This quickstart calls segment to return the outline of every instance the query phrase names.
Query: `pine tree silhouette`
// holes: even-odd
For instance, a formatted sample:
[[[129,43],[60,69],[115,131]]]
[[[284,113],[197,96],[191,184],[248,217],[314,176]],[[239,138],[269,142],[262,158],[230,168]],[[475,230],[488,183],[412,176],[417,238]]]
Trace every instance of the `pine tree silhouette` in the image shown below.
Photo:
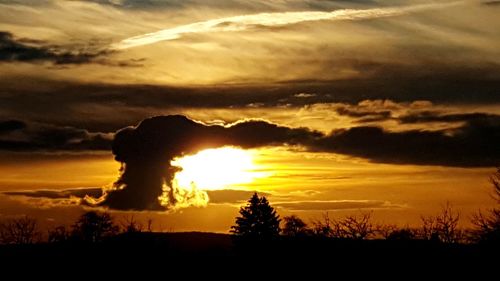
[[[247,206],[241,207],[239,212],[241,216],[236,218],[236,225],[231,227],[231,231],[235,236],[247,239],[257,240],[268,240],[278,236],[280,231],[280,219],[275,210],[269,203],[269,202],[263,195],[260,199],[256,192],[248,201]]]

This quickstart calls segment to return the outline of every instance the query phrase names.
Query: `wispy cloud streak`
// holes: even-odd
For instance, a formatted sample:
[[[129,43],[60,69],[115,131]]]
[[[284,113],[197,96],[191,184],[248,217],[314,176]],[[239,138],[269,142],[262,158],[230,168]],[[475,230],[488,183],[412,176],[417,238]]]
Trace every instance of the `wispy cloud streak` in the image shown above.
[[[456,1],[456,2],[424,4],[398,7],[375,8],[369,9],[344,9],[328,12],[314,11],[292,12],[261,13],[257,14],[235,16],[204,21],[179,26],[128,38],[112,46],[113,49],[124,49],[157,43],[157,42],[173,40],[180,38],[185,34],[219,32],[228,32],[243,31],[256,26],[272,27],[283,26],[305,22],[326,20],[333,21],[351,21],[393,17],[421,11],[445,8],[462,4],[465,1]]]

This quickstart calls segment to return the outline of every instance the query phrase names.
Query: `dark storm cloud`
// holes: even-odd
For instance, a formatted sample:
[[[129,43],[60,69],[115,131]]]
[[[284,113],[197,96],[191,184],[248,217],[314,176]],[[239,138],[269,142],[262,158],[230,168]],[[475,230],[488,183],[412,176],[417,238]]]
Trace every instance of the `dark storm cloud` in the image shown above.
[[[372,126],[362,126],[333,130],[329,135],[305,128],[292,128],[258,120],[251,120],[238,122],[229,127],[210,126],[195,122],[182,116],[168,116],[145,119],[137,128],[128,127],[117,132],[113,141],[113,152],[117,160],[130,166],[144,166],[143,161],[153,164],[170,162],[174,157],[193,153],[201,149],[231,145],[248,148],[267,146],[298,145],[311,151],[336,153],[365,158],[373,162],[399,164],[436,165],[462,167],[486,167],[495,166],[500,163],[500,150],[498,146],[500,139],[500,115],[480,113],[460,114],[447,114],[425,111],[410,114],[394,119],[402,123],[444,122],[449,123],[460,122],[459,127],[430,131],[424,130],[388,131],[380,127]],[[0,150],[11,151],[84,151],[107,150],[111,147],[111,134],[95,133],[77,128],[10,120],[0,123],[0,129],[4,129],[0,136]],[[155,169],[150,169],[150,173],[155,173]],[[144,175],[134,175],[140,178]]]
[[[492,122],[484,121],[471,121],[457,129],[436,131],[414,130],[399,132],[391,132],[378,127],[365,126],[339,130],[335,130],[329,135],[318,141],[311,149],[323,152],[331,152],[364,158],[378,163],[430,165],[436,165],[462,167],[491,167],[500,165],[500,124],[497,120]]]
[[[111,135],[99,133],[92,133],[85,130],[72,127],[64,127],[48,124],[44,124],[14,120],[0,121],[0,150],[17,152],[56,151],[84,151],[109,150],[111,146]]]
[[[452,130],[432,131],[415,130],[399,132],[390,132],[377,127],[357,127],[334,131],[328,135],[302,128],[292,128],[256,120],[238,122],[226,127],[215,125],[207,125],[193,121],[183,116],[176,116],[162,116],[144,120],[139,126],[124,128],[116,133],[113,143],[113,152],[115,159],[123,164],[122,174],[115,184],[116,190],[109,192],[104,198],[103,204],[114,209],[162,209],[158,199],[166,191],[169,206],[175,206],[177,190],[172,181],[177,170],[169,164],[176,157],[197,152],[202,149],[219,147],[229,145],[247,148],[267,146],[300,145],[311,151],[336,153],[365,158],[375,162],[401,164],[439,165],[465,167],[486,167],[499,165],[500,151],[498,147],[500,140],[500,123],[496,122],[471,121],[459,128]]]
[[[211,126],[196,122],[180,115],[160,116],[144,120],[136,127],[128,127],[117,132],[113,141],[112,150],[116,160],[123,164],[122,174],[115,184],[116,190],[110,191],[104,198],[103,204],[113,209],[136,210],[159,210],[164,209],[158,199],[162,194],[166,195],[167,207],[175,206],[178,201],[178,191],[172,181],[177,170],[169,164],[176,157],[191,154],[206,148],[215,148],[230,145],[248,148],[277,145],[296,145],[310,142],[316,137],[321,137],[320,133],[301,128],[290,128],[281,126],[263,121],[253,120],[239,122],[227,127],[216,125]]]
[[[113,189],[104,189],[102,197],[87,198],[86,203],[93,205],[103,205],[112,209],[129,210],[162,210],[175,207],[185,194],[172,182],[178,168],[170,165],[173,158],[195,153],[202,149],[226,146],[237,146],[245,149],[268,146],[298,145],[312,152],[335,153],[364,158],[373,162],[397,164],[435,165],[461,167],[491,167],[500,164],[500,120],[498,116],[485,118],[456,116],[453,120],[467,120],[460,128],[434,131],[416,130],[393,132],[377,127],[364,126],[334,130],[329,135],[305,128],[293,128],[279,125],[260,120],[244,120],[225,126],[199,123],[180,115],[170,115],[151,118],[144,120],[136,127],[127,127],[115,133],[112,145],[112,151],[116,160],[122,163],[121,175],[115,183]],[[105,149],[110,146],[106,135],[91,133],[81,129],[24,123],[27,127],[14,130],[1,136],[0,148],[17,151],[52,150]],[[227,194],[215,194],[215,203],[227,201]],[[45,191],[39,194],[48,197],[58,197]],[[248,194],[229,194],[233,197],[241,195],[246,198]],[[165,199],[160,203],[160,197]]]

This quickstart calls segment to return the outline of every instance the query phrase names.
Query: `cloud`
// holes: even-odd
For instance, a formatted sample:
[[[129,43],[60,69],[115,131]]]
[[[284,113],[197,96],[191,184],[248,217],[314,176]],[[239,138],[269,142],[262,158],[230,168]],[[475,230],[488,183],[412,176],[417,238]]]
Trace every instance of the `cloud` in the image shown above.
[[[7,121],[0,121],[0,150],[18,152],[67,151],[90,151],[101,150],[103,151],[111,149],[112,134],[97,133],[93,133],[86,130],[67,126],[61,126],[32,122],[27,122],[19,120],[9,120]]]
[[[273,206],[292,211],[318,211],[341,210],[368,209],[397,208],[402,207],[386,201],[376,200],[300,200],[296,201],[274,202]],[[89,196],[94,197],[98,197],[102,195],[102,188],[78,188],[58,190],[52,189],[13,191],[3,192],[4,195],[11,196],[20,196],[28,198],[54,200],[53,202],[41,201],[44,205],[53,206],[59,206],[74,205],[78,202],[85,203],[84,198]],[[223,189],[221,190],[214,190],[206,191],[210,199],[210,204],[234,204],[239,205],[245,202],[252,196],[255,191],[239,190]],[[269,197],[270,193],[265,193],[259,192],[259,195]],[[35,201],[36,204],[40,205],[40,201]]]
[[[455,2],[424,4],[408,6],[365,9],[342,9],[329,12],[315,11],[291,12],[283,12],[263,13],[237,16],[208,20],[174,27],[125,39],[116,44],[112,45],[111,49],[116,49],[118,50],[152,44],[163,41],[175,40],[187,34],[217,32],[229,32],[242,31],[256,27],[276,27],[302,23],[302,22],[326,20],[333,21],[352,21],[381,18],[398,16],[410,13],[428,10],[444,8],[464,3],[461,1]]]
[[[96,204],[104,205],[113,209],[134,210],[157,210],[170,209],[182,206],[197,205],[199,201],[206,202],[207,194],[194,188],[190,190],[177,186],[173,180],[178,168],[171,166],[171,161],[176,157],[194,153],[202,149],[226,146],[236,146],[244,148],[250,148],[277,145],[295,145],[307,142],[311,139],[322,134],[303,128],[290,128],[258,120],[241,121],[227,126],[213,125],[208,125],[188,119],[184,116],[173,115],[150,118],[143,121],[136,127],[127,127],[117,132],[113,141],[112,150],[116,160],[122,163],[122,173],[112,189],[107,190],[103,197],[95,200]]]
[[[426,100],[435,104],[464,105],[474,104],[483,105],[487,104],[498,105],[498,90],[500,86],[500,78],[496,77],[500,70],[500,65],[472,64],[459,66],[446,66],[436,62],[430,62],[425,64],[405,67],[389,64],[358,69],[371,73],[369,77],[344,79],[327,81],[315,80],[286,81],[278,83],[260,84],[237,84],[213,86],[177,86],[142,84],[80,82],[76,81],[37,78],[29,75],[0,75],[0,119],[28,119],[36,121],[61,125],[67,125],[101,131],[113,131],[151,116],[165,114],[184,113],[188,110],[231,109],[236,110],[257,104],[259,108],[273,108],[272,112],[285,108],[297,108],[317,104],[338,103],[355,104],[364,100],[392,100],[396,102],[412,102],[416,100]],[[316,93],[309,98],[295,97],[295,93]]]
[[[210,6],[210,7],[217,6],[229,8],[233,8],[237,7],[240,8],[244,5],[237,5],[240,1],[214,1],[214,3],[207,3],[206,1],[186,0],[79,0],[81,1],[99,3],[97,4],[113,6],[117,8],[128,9],[139,9],[143,10],[152,9],[180,9],[195,5],[195,6],[199,7]]]
[[[11,191],[3,192],[2,194],[11,197],[18,197],[16,199],[24,204],[29,205],[38,209],[45,209],[59,207],[65,207],[65,211],[67,212],[67,207],[72,206],[85,205],[85,198],[89,196],[94,197],[102,196],[102,188],[92,188],[76,188],[59,190],[53,189],[33,190]]]
[[[97,58],[101,57],[108,54],[108,51],[86,52],[79,51],[75,52],[64,50],[56,46],[36,46],[32,44],[33,40],[23,40],[15,39],[13,35],[10,32],[0,31],[0,61],[7,62],[12,62],[16,61],[21,62],[51,62],[57,65],[72,64],[82,64],[95,62]]]
[[[328,134],[301,127],[295,128],[276,124],[261,120],[243,120],[225,125],[210,125],[195,121],[180,115],[161,116],[145,119],[137,127],[127,127],[115,133],[112,145],[112,151],[116,160],[122,164],[121,174],[112,187],[103,189],[102,193],[94,194],[85,198],[86,204],[122,210],[172,210],[193,205],[202,206],[207,203],[209,196],[214,196],[212,203],[219,203],[234,200],[244,200],[249,194],[240,191],[211,192],[178,186],[173,180],[180,168],[170,165],[174,158],[195,153],[203,149],[227,146],[234,146],[246,149],[270,146],[298,146],[311,152],[334,153],[363,158],[373,162],[394,164],[435,165],[459,167],[490,167],[498,165],[500,161],[500,151],[497,146],[500,141],[500,118],[495,115],[480,118],[473,114],[469,116],[451,116],[445,120],[465,120],[462,125],[456,128],[430,131],[422,130],[390,131],[375,126],[362,126],[334,130]],[[39,124],[23,123],[23,129],[15,130],[1,136],[0,146],[4,149],[18,151],[104,149],[109,146],[109,140],[100,144],[104,136],[79,129]],[[51,198],[75,194],[75,190],[70,190],[65,193],[54,193],[43,191],[33,194]]]
[[[386,131],[382,128],[365,126],[336,130],[327,135],[310,129],[281,126],[264,121],[254,120],[240,121],[227,126],[207,125],[189,119],[183,116],[160,116],[144,120],[136,127],[128,127],[116,132],[112,148],[116,160],[122,163],[123,167],[122,173],[112,189],[96,202],[117,209],[153,209],[174,208],[178,204],[184,205],[198,198],[206,198],[207,194],[199,195],[197,190],[182,190],[172,181],[178,169],[169,163],[176,157],[194,153],[202,149],[226,146],[237,146],[243,148],[270,146],[298,145],[315,152],[330,152],[365,158],[374,162],[400,164],[438,165],[464,167],[488,167],[498,165],[500,158],[500,152],[497,147],[500,140],[500,124],[496,122],[470,122],[457,129],[432,131],[416,130],[397,132]]]
[[[289,202],[273,203],[274,206],[292,211],[319,211],[342,210],[369,209],[375,209],[398,208],[402,207],[391,203],[386,201],[372,200],[327,200],[325,201],[297,201]]]
[[[391,117],[391,120],[404,124],[420,124],[421,129],[399,129],[395,131],[376,126],[358,126],[334,130],[328,134],[305,128],[297,128],[279,125],[260,120],[244,120],[234,123],[228,127],[207,125],[190,120],[183,116],[163,116],[147,119],[136,128],[128,127],[117,132],[113,141],[113,152],[117,160],[123,163],[147,161],[153,164],[160,162],[165,163],[177,156],[194,153],[202,149],[230,145],[248,148],[271,146],[296,145],[313,152],[335,153],[364,158],[379,163],[452,166],[457,167],[489,167],[498,165],[500,161],[500,152],[496,147],[500,139],[500,116],[489,113],[445,113],[423,110]],[[108,151],[111,147],[113,133],[97,133],[73,127],[15,120],[0,122],[0,150],[17,152],[100,151]],[[365,107],[357,113],[355,107],[349,107],[349,114],[364,120],[377,117],[381,109],[374,109],[374,113],[370,113]],[[431,129],[426,129],[426,123],[439,122],[447,125]]]
[[[20,130],[26,128],[26,123],[23,122],[18,120],[9,120],[5,121],[0,121],[0,134],[8,133],[13,131]]]
[[[85,204],[85,198],[102,196],[102,189],[95,187],[89,187],[87,188],[76,188],[59,190],[55,189],[9,191],[1,193],[4,195],[18,197],[23,197],[28,200],[24,202],[40,207],[71,206],[81,204]],[[346,210],[373,209],[402,208],[401,206],[393,204],[387,201],[375,200],[303,200],[295,201],[290,201],[274,202],[273,206],[291,211],[323,211]],[[212,190],[206,191],[210,199],[210,204],[229,204],[237,206],[245,203],[256,191],[241,190],[223,189],[221,190]],[[268,197],[272,195],[264,192],[258,192],[260,196],[264,196]]]
[[[434,111],[423,111],[419,112],[411,113],[398,117],[397,120],[404,124],[413,123],[443,122],[449,123],[450,122],[467,122],[469,123],[486,122],[494,124],[500,124],[500,115],[476,112],[477,113],[446,113]]]
[[[311,149],[316,151],[331,152],[365,158],[374,162],[398,164],[435,165],[462,167],[492,167],[500,164],[500,150],[497,145],[500,141],[500,123],[497,117],[495,121],[471,121],[456,129],[448,129],[435,131],[417,130],[411,130],[399,132],[390,132],[379,127],[365,126],[336,130],[316,143]]]
[[[210,203],[215,204],[240,204],[248,200],[253,195],[255,191],[239,190],[224,189],[220,190],[214,190],[206,191],[210,199]],[[259,196],[264,196],[269,197],[271,194],[263,192],[258,192]]]
[[[48,45],[43,41],[26,38],[16,39],[11,32],[0,31],[0,62],[25,62],[32,63],[49,62],[55,65],[66,65],[97,64],[122,67],[134,67],[141,66],[141,60],[132,59],[125,61],[110,61],[107,57],[116,52],[90,45],[80,49],[70,48],[54,45]]]
[[[382,121],[386,120],[391,119],[392,115],[392,111],[388,110],[375,111],[359,109],[360,108],[353,109],[346,106],[341,106],[336,109],[337,114],[344,116],[348,116],[354,118],[358,118],[357,122],[361,123]]]
[[[233,10],[257,10],[289,7],[298,8],[311,7],[324,9],[331,8],[331,6],[337,6],[337,2],[358,3],[374,3],[374,0],[339,0],[335,1],[313,0],[295,0],[279,1],[257,0],[252,1],[238,0],[213,1],[209,2],[202,0],[81,0],[81,1],[97,3],[103,5],[108,5],[125,9],[138,9],[142,10],[153,9],[160,9],[164,8],[171,9],[181,9],[195,6],[195,7],[224,9]]]
[[[299,98],[309,98],[314,97],[317,95],[313,93],[297,93],[299,94],[295,94],[294,97]]]
[[[8,191],[1,193],[10,196],[22,196],[30,198],[62,199],[67,199],[76,198],[83,199],[88,196],[97,198],[103,195],[103,191],[102,188],[94,187],[89,187],[85,188],[57,189],[24,190],[20,191]],[[208,190],[206,191],[210,199],[210,203],[215,204],[239,204],[248,200],[256,191],[224,189],[220,190]],[[270,193],[258,192],[262,196],[270,196]]]
[[[491,0],[493,1],[482,1],[481,4],[491,6],[495,6],[500,5],[500,1],[496,0]]]
[[[436,90],[438,98],[443,91],[451,99],[480,99],[482,90],[480,85],[465,87],[451,83],[465,84],[464,78],[479,80],[499,73],[497,69],[485,70],[485,66],[498,64],[498,38],[490,27],[498,22],[493,8],[478,5],[478,1],[467,1],[467,5],[447,9],[445,13],[430,10],[425,12],[381,20],[332,22],[328,21],[310,22],[282,27],[250,27],[249,32],[197,34],[186,34],[182,40],[112,54],[110,58],[128,58],[137,56],[146,58],[141,71],[87,65],[60,72],[57,68],[41,69],[24,64],[20,67],[6,66],[0,75],[17,74],[24,76],[40,76],[73,80],[119,84],[143,83],[181,85],[287,82],[336,85],[336,81],[348,78],[368,78],[374,72],[381,79],[387,78],[391,85],[376,85],[363,90],[369,97],[388,98],[399,93],[402,98],[415,96],[410,90],[415,89],[421,95],[433,96],[432,87],[422,88],[435,83],[418,83],[421,73],[426,71],[431,80],[445,79],[448,74],[455,76],[454,68],[468,67],[477,71],[461,77],[449,77],[448,82],[454,88],[449,91]],[[122,39],[167,27],[173,27],[209,19],[223,18],[229,15],[243,15],[263,13],[306,11],[328,12],[335,9],[384,8],[390,4],[403,6],[410,3],[430,1],[375,1],[371,4],[359,4],[360,1],[323,1],[319,0],[303,1],[241,1],[237,0],[208,2],[197,0],[193,1],[135,1],[138,6],[155,2],[153,8],[144,10],[125,9],[92,3],[75,1],[57,1],[50,6],[5,5],[0,8],[5,15],[5,29],[18,36],[42,39],[67,49],[76,51],[85,47],[70,47],[75,44],[84,45],[81,41],[98,38],[106,46]],[[394,73],[406,76],[406,80],[415,73],[414,85],[403,86],[401,77],[393,77]],[[340,98],[350,97],[335,86],[331,92]],[[440,64],[448,64],[449,70],[435,68]],[[180,9],[171,8],[173,2],[182,4]],[[393,64],[408,68],[393,71]],[[228,3],[237,2],[241,4],[233,8]],[[469,16],[463,17],[464,11],[469,11]],[[314,92],[306,87],[305,92]],[[167,17],[170,22],[165,26]]]
[[[3,194],[11,196],[23,196],[33,198],[61,199],[70,199],[71,197],[75,197],[83,199],[86,196],[98,197],[102,195],[102,188],[74,188],[73,189],[55,190],[51,189],[39,190],[35,190],[13,191],[3,192]]]

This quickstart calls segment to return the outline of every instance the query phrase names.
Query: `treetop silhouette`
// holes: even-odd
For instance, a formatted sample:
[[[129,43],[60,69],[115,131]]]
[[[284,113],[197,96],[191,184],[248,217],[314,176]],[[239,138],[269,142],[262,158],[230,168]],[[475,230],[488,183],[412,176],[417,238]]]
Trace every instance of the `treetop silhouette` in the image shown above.
[[[270,205],[268,200],[264,196],[260,197],[255,192],[252,197],[248,200],[248,204],[245,206],[240,208],[240,216],[236,218],[236,225],[231,227],[231,231],[235,236],[248,239],[265,240],[271,239],[277,237],[280,232],[280,224],[281,220],[275,209]]]

